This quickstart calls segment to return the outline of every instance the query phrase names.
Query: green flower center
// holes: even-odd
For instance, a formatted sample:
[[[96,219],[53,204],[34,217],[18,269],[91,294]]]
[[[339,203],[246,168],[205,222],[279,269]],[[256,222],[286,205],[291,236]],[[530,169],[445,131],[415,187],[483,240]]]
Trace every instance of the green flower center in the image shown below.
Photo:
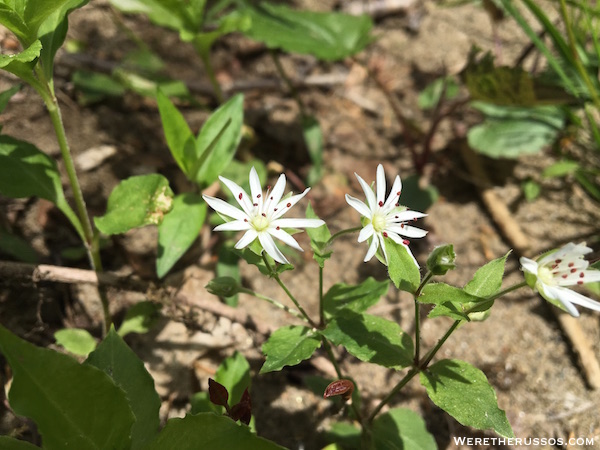
[[[267,218],[267,217],[261,215],[257,215],[251,219],[251,224],[254,229],[258,232],[260,232],[266,230],[269,226],[270,222]]]
[[[545,267],[547,266],[543,266],[538,268],[538,280],[542,282],[543,284],[551,286],[556,285],[556,282],[550,269],[551,268]]]
[[[385,216],[379,213],[375,213],[372,219],[372,225],[375,231],[375,232],[380,233],[384,231],[386,227],[386,220]]]

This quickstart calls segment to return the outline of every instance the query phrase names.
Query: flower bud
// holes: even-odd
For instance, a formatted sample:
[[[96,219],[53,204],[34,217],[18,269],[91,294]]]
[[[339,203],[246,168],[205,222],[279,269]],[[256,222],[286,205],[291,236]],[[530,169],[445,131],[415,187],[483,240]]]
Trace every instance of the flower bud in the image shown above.
[[[452,243],[436,247],[435,247],[428,257],[426,264],[428,270],[435,275],[445,275],[449,270],[453,270],[456,266],[455,263],[456,255],[454,252]]]
[[[241,287],[237,280],[233,278],[228,276],[218,277],[212,280],[205,286],[208,291],[212,294],[222,297],[230,297],[235,295],[241,291]]]

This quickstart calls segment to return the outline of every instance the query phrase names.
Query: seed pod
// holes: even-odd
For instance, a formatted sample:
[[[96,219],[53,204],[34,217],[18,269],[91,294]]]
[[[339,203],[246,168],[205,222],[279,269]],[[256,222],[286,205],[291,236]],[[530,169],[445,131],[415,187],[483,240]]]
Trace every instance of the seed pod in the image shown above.
[[[325,390],[323,397],[326,398],[341,395],[343,400],[347,401],[351,400],[354,389],[354,383],[350,380],[345,379],[341,379],[333,382],[329,384]]]

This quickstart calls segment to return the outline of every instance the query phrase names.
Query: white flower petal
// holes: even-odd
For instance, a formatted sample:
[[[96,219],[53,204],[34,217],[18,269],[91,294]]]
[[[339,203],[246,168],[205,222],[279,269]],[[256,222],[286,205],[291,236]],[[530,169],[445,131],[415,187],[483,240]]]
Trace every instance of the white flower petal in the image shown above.
[[[251,198],[246,191],[233,181],[226,178],[220,176],[219,179],[225,184],[232,194],[238,203],[242,208],[247,215],[249,215],[252,213],[253,207]]]
[[[415,219],[419,219],[427,216],[427,214],[416,211],[408,210],[403,211],[394,213],[389,215],[393,217],[393,222],[406,222],[411,221]]]
[[[237,231],[248,230],[252,228],[249,222],[240,220],[234,220],[236,221],[227,222],[219,225],[215,227],[213,231]]]
[[[285,218],[281,219],[278,219],[271,222],[272,227],[291,228],[317,228],[325,224],[324,220],[318,219],[289,218]]]
[[[368,223],[360,232],[358,238],[358,242],[361,243],[373,236],[374,232],[374,231],[373,227],[371,223]]]
[[[310,188],[306,188],[304,192],[292,196],[279,202],[277,205],[277,211],[273,214],[272,219],[276,219],[282,216],[305,196],[310,190]]]
[[[286,184],[286,178],[284,174],[281,174],[278,179],[270,195],[269,201],[271,202],[270,205],[272,207],[280,202],[282,196],[284,192]]]
[[[386,183],[385,174],[383,166],[380,163],[377,168],[376,175],[377,204],[383,204],[385,200],[386,188]]]
[[[388,230],[409,238],[421,238],[427,235],[428,232],[419,228],[408,225],[402,227],[399,225],[391,225],[386,227],[386,231]]]
[[[393,209],[398,202],[400,194],[402,187],[402,183],[400,177],[397,175],[394,181],[389,195],[387,200],[384,205],[384,210]]]
[[[270,234],[283,242],[288,245],[302,252],[303,250],[294,238],[285,231],[280,229],[278,230],[274,228],[270,228],[266,231]]]
[[[370,261],[375,254],[377,250],[379,241],[378,240],[378,236],[374,235],[371,242],[366,255],[364,259],[364,263]]]
[[[564,304],[568,302],[582,306],[596,311],[600,311],[600,303],[589,298],[579,293],[566,288],[558,287],[553,287],[556,293],[559,301]]]
[[[237,249],[241,249],[247,246],[253,242],[259,234],[252,228],[250,229],[249,229],[235,245],[234,247]]]
[[[255,203],[262,197],[262,187],[256,169],[252,166],[249,177],[249,181],[252,198],[252,202]]]
[[[203,198],[212,209],[219,213],[232,218],[243,221],[245,219],[249,216],[241,210],[235,207],[220,199],[208,196],[209,195],[203,195]]]
[[[383,255],[386,262],[386,264],[388,264],[388,260],[387,253],[385,247],[385,240],[381,233],[377,233],[376,235],[380,242],[380,247]]]
[[[565,297],[562,291],[567,289],[558,287],[554,287],[546,285],[542,285],[538,290],[540,294],[543,298],[559,307],[562,305],[566,311],[570,314],[575,317],[579,317],[579,312],[569,300],[567,300],[568,295]]]
[[[355,177],[356,176],[362,188],[366,198],[371,214],[375,211],[377,206],[377,202],[374,194],[371,188],[359,175],[355,173]]]
[[[276,261],[283,264],[289,264],[289,262],[277,247],[273,239],[268,233],[263,232],[258,234],[259,240],[263,248],[267,253],[269,255]]]
[[[530,259],[525,257],[521,257],[519,260],[520,264],[521,264],[521,268],[523,271],[534,275],[537,276],[538,268],[538,263]]]
[[[371,217],[371,212],[366,204],[359,200],[353,197],[348,194],[347,193],[345,197],[348,204],[357,211],[363,216],[367,217]]]

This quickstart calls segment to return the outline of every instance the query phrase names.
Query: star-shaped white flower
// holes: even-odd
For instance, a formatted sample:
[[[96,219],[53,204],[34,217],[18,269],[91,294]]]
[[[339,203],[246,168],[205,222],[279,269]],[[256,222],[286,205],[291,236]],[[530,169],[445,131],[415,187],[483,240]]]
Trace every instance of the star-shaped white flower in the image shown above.
[[[277,262],[289,264],[289,262],[276,245],[273,237],[298,250],[303,251],[295,239],[283,229],[315,228],[325,224],[321,219],[291,218],[282,218],[290,209],[307,194],[310,189],[309,187],[302,193],[282,199],[286,183],[285,175],[281,174],[272,190],[268,189],[263,195],[259,178],[253,166],[249,176],[251,195],[234,182],[223,177],[218,178],[224,183],[234,196],[241,209],[235,207],[220,199],[203,195],[204,200],[218,213],[232,220],[217,226],[213,231],[246,231],[235,245],[236,250],[250,245],[257,238],[265,251]]]
[[[536,261],[524,257],[520,258],[521,269],[529,286],[538,291],[543,298],[574,316],[578,318],[579,314],[574,304],[586,307],[600,312],[600,303],[567,288],[567,286],[583,285],[588,283],[600,281],[600,271],[588,268],[589,263],[583,259],[584,255],[593,251],[583,243],[579,244],[569,243],[560,248],[544,255]]]
[[[355,174],[366,196],[366,204],[346,193],[346,199],[349,205],[367,219],[365,225],[359,233],[358,242],[363,242],[371,238],[370,246],[364,259],[365,263],[370,260],[380,247],[384,258],[387,262],[384,239],[388,238],[405,247],[418,268],[417,262],[409,249],[409,241],[400,237],[419,238],[426,236],[427,231],[406,224],[426,216],[424,213],[408,210],[408,208],[399,204],[402,185],[400,177],[396,176],[389,195],[385,200],[386,190],[386,181],[383,167],[380,163],[377,168],[376,185],[376,195],[371,188],[359,175]]]

